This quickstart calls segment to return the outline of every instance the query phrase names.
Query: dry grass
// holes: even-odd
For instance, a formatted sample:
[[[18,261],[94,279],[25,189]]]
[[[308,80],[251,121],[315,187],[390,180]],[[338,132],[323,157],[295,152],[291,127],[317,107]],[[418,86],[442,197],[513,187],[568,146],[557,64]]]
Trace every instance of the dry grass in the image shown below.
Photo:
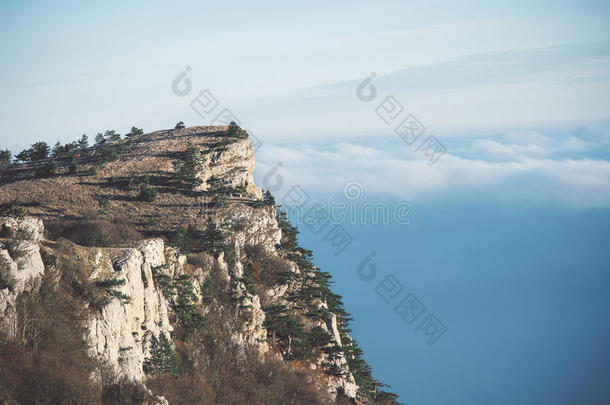
[[[200,194],[177,188],[172,179],[173,172],[172,163],[187,146],[188,141],[204,149],[222,139],[222,132],[227,127],[191,127],[181,130],[159,131],[145,135],[142,142],[134,146],[129,152],[99,169],[97,175],[88,174],[89,166],[83,166],[78,174],[63,173],[55,177],[17,180],[11,179],[0,185],[0,204],[16,200],[22,201],[26,215],[35,215],[47,221],[87,218],[91,219],[92,215],[102,210],[101,219],[111,219],[118,216],[127,216],[137,230],[145,234],[160,234],[179,225],[192,224],[201,229],[205,227],[207,215],[211,214],[209,200]],[[130,176],[141,174],[150,176],[151,185],[158,190],[158,198],[152,203],[138,201],[137,191],[130,191],[120,185],[128,182]],[[103,211],[99,200],[108,200],[108,207]]]

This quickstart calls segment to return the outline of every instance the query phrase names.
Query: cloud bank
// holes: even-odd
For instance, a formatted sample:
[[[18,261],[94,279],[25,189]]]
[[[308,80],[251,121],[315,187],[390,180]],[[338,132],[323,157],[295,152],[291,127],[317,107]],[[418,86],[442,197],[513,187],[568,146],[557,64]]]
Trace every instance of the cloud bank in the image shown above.
[[[491,136],[456,139],[447,141],[447,152],[431,167],[422,153],[396,139],[362,143],[279,145],[264,145],[257,153],[256,183],[265,187],[279,174],[284,185],[275,195],[284,193],[294,184],[312,192],[339,194],[347,182],[356,181],[363,185],[368,199],[397,198],[409,201],[428,202],[447,202],[459,200],[495,201],[559,205],[577,207],[610,207],[610,126],[598,126],[578,129],[564,133],[547,133],[536,131],[508,132]]]

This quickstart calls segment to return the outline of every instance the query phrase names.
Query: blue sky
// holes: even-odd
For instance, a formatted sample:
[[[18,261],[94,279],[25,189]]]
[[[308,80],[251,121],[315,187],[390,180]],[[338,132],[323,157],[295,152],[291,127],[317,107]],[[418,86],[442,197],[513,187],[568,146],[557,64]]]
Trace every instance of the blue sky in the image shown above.
[[[279,200],[295,184],[319,200],[341,196],[347,183],[357,182],[363,193],[360,202],[409,202],[422,225],[349,226],[356,242],[343,256],[334,256],[320,238],[303,230],[303,244],[316,252],[316,263],[333,274],[348,310],[355,314],[354,331],[376,373],[410,404],[487,403],[603,403],[603,385],[610,377],[610,363],[603,344],[610,336],[607,318],[610,253],[610,3],[606,1],[421,1],[255,2],[156,1],[50,2],[3,1],[0,5],[0,145],[17,152],[35,141],[66,142],[110,128],[125,133],[134,125],[149,131],[172,127],[180,119],[188,125],[210,125],[220,108],[228,108],[263,144],[257,151],[256,182],[265,187],[268,173],[280,173],[284,185],[274,193]],[[428,348],[367,286],[354,277],[353,269],[371,249],[377,251],[376,265],[385,272],[395,274],[447,324],[449,331],[440,343]],[[425,127],[425,136],[435,135],[447,150],[432,167],[415,143],[409,146],[393,131],[397,123],[410,113]],[[217,110],[200,116],[190,105],[205,88],[220,102]],[[404,108],[400,116],[387,124],[377,112],[389,95]],[[375,100],[366,103],[357,97],[357,87],[374,72]],[[190,82],[188,94],[177,95],[171,85],[176,79],[182,89]]]
[[[276,163],[274,156],[278,150],[295,158],[285,168],[303,181],[313,175],[309,169],[316,166],[327,173],[320,187],[336,188],[355,176],[379,192],[392,191],[392,184],[401,184],[402,197],[445,195],[454,191],[508,190],[525,173],[541,180],[552,199],[559,185],[575,192],[557,200],[565,204],[608,205],[608,153],[610,112],[610,6],[604,1],[484,2],[477,1],[349,2],[311,2],[305,5],[258,1],[256,5],[239,2],[113,2],[6,2],[0,5],[1,62],[0,131],[3,145],[17,151],[36,141],[63,142],[110,128],[126,133],[133,124],[150,131],[171,126],[180,119],[191,125],[210,123],[213,117],[201,117],[189,106],[200,90],[207,89],[265,144],[259,154],[259,176]],[[436,168],[427,168],[423,156],[406,147],[374,111],[381,99],[391,94],[449,149]],[[357,85],[373,72],[380,97],[372,103],[363,103],[354,96]],[[192,91],[184,97],[171,91],[171,82],[188,67]],[[525,187],[507,197],[527,199],[541,193]],[[344,163],[325,158],[324,151],[340,147]],[[365,173],[383,169],[385,181],[370,181]]]

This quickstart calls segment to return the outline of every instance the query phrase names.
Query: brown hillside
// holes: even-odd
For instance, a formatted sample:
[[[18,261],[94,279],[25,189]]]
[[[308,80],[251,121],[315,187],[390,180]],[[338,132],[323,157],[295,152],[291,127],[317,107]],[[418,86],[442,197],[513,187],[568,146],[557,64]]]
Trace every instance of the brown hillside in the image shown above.
[[[119,156],[118,160],[106,164],[93,175],[88,172],[93,165],[91,157],[84,160],[77,174],[70,174],[67,167],[60,167],[57,175],[43,178],[36,176],[32,167],[6,173],[0,180],[0,205],[16,200],[21,201],[25,214],[41,217],[45,222],[98,217],[108,219],[124,217],[143,235],[160,235],[176,226],[191,224],[199,228],[203,227],[207,216],[215,213],[205,192],[201,190],[192,191],[180,186],[173,176],[172,162],[177,160],[190,142],[204,151],[204,166],[200,177],[204,179],[211,174],[221,178],[225,175],[234,179],[235,170],[242,173],[241,181],[249,190],[244,196],[230,196],[229,203],[251,204],[261,193],[251,182],[251,172],[254,167],[254,151],[248,139],[240,139],[228,145],[218,145],[227,139],[222,137],[227,128],[219,126],[205,127],[200,126],[176,130],[163,130],[144,135],[140,143],[127,147],[127,152]],[[157,190],[158,196],[154,202],[146,202],[138,200],[138,190],[129,190],[130,177],[147,174],[150,178],[150,185]],[[104,199],[109,203],[104,210]],[[27,178],[20,178],[25,171]]]

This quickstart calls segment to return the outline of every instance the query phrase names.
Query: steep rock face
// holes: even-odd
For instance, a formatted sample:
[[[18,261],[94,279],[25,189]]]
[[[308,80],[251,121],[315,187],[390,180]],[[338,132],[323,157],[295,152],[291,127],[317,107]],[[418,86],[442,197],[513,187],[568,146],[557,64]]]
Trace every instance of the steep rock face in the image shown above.
[[[15,305],[17,296],[24,291],[32,291],[40,277],[44,272],[44,266],[38,243],[43,237],[44,228],[41,220],[33,217],[19,218],[1,217],[0,225],[6,238],[0,244],[0,266],[4,272],[3,279],[10,280],[11,288],[6,287],[0,291],[0,326],[11,335],[14,333]]]
[[[115,288],[129,298],[129,302],[116,298],[91,317],[88,326],[88,340],[91,345],[90,354],[103,360],[113,368],[115,372],[130,379],[139,381],[144,378],[144,363],[150,356],[150,348],[152,336],[158,337],[162,333],[168,335],[173,330],[169,320],[167,303],[161,292],[154,287],[152,268],[165,263],[164,244],[160,238],[141,242],[136,248],[123,249],[114,251],[104,260],[100,261],[93,273],[99,278],[104,275],[114,279],[125,280],[125,284]]]
[[[331,390],[336,391],[336,387],[340,387],[346,395],[352,398],[355,398],[359,387],[358,387],[353,376],[350,372],[347,360],[341,352],[334,361],[335,366],[342,370],[346,373],[345,377],[331,377],[330,380]],[[339,347],[343,346],[341,340],[339,331],[337,325],[337,317],[335,313],[330,312],[330,317],[325,324],[326,328],[322,327],[329,332]]]
[[[245,186],[248,194],[259,199],[262,195],[260,189],[254,183],[253,174],[255,166],[255,151],[252,145],[248,139],[239,139],[234,142],[227,145],[221,149],[205,155],[204,162],[205,169],[199,173],[198,177],[204,182],[201,189],[204,190],[207,188],[207,180],[212,177],[221,178],[225,180],[226,184],[232,187]]]
[[[229,217],[234,226],[235,231],[231,238],[231,241],[236,251],[237,257],[243,257],[245,245],[261,245],[268,251],[274,251],[276,245],[280,242],[281,234],[275,215],[275,209],[271,207],[267,207],[262,209],[257,209],[247,206],[241,206],[237,209],[230,210]],[[260,189],[256,186],[256,190],[260,193]]]

